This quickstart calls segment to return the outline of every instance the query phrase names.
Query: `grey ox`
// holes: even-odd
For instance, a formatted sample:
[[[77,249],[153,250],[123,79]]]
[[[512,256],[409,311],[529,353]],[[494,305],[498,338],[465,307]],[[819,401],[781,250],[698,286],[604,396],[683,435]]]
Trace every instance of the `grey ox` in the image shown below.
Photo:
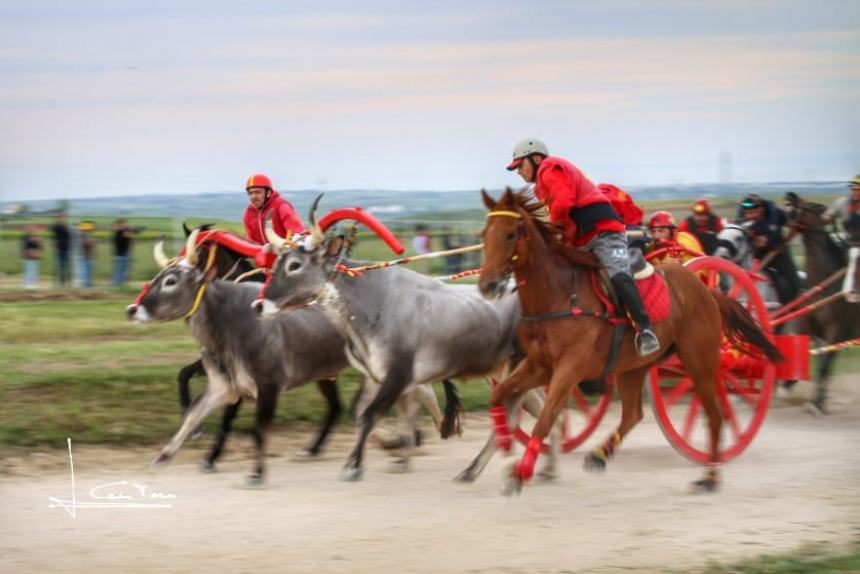
[[[360,480],[363,474],[363,454],[366,441],[376,422],[404,393],[420,385],[441,379],[483,376],[500,376],[508,366],[514,350],[515,327],[520,313],[518,296],[510,293],[495,301],[485,301],[477,293],[469,294],[426,276],[401,267],[387,267],[354,277],[338,271],[340,263],[355,267],[355,262],[343,259],[343,240],[337,237],[327,240],[315,222],[313,209],[310,216],[315,232],[301,245],[283,241],[269,233],[269,240],[278,247],[279,253],[264,300],[255,302],[255,309],[265,315],[279,311],[308,312],[303,307],[316,303],[347,340],[347,355],[351,364],[379,386],[379,391],[364,411],[358,440],[341,473],[342,480]],[[484,450],[458,478],[465,481],[472,481],[483,468],[494,449],[492,435]],[[530,410],[540,407],[539,398],[536,404],[529,404]]]
[[[209,380],[201,396],[187,412],[180,428],[160,453],[154,464],[165,463],[172,458],[188,436],[214,409],[236,403],[242,396],[256,400],[256,423],[254,431],[256,458],[254,469],[247,481],[251,484],[263,483],[265,440],[274,414],[279,393],[315,380],[333,378],[348,365],[344,350],[344,339],[319,310],[310,309],[262,322],[250,308],[260,290],[262,283],[236,283],[214,279],[214,268],[207,273],[197,267],[196,232],[188,238],[187,259],[171,262],[152,280],[150,289],[141,300],[128,308],[128,318],[139,322],[179,320],[186,317],[193,336],[202,348],[201,357]],[[429,402],[426,394],[414,397],[427,407],[440,428],[444,423],[431,390]],[[320,447],[334,420],[330,415],[315,446]]]

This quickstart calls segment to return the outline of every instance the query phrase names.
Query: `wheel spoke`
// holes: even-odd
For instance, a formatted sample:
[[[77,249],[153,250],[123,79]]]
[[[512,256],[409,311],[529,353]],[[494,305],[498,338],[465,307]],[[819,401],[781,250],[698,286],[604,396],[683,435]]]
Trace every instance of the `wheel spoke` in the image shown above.
[[[732,394],[739,396],[753,409],[756,407],[758,401],[753,395],[758,394],[758,389],[740,386],[740,383],[729,371],[722,374],[728,391]]]
[[[694,394],[691,401],[686,417],[682,433],[683,438],[687,443],[691,442],[690,438],[696,418],[699,412],[700,402],[698,395]]]
[[[727,296],[732,299],[737,299],[738,294],[743,290],[743,286],[740,282],[736,282]]]
[[[575,401],[579,409],[584,412],[585,416],[590,416],[591,407],[587,400],[578,388],[574,388],[572,394]]]
[[[724,419],[728,420],[731,429],[734,435],[735,443],[739,440],[741,432],[739,424],[725,388],[720,384],[718,384],[718,393],[717,393],[723,412]]]
[[[692,380],[686,377],[669,392],[665,399],[666,407],[671,407],[685,394],[692,388]]]

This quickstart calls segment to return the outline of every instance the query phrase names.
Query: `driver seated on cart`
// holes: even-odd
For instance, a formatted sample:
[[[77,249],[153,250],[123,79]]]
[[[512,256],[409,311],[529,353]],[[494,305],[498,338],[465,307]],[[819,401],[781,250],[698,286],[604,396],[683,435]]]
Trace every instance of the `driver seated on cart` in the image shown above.
[[[704,254],[704,250],[699,240],[691,233],[679,230],[673,215],[667,211],[656,211],[648,221],[648,227],[653,241],[647,246],[646,252],[656,253],[657,249],[666,249],[665,254],[648,257],[651,263],[657,265],[671,261],[683,263]]]
[[[790,250],[783,237],[783,228],[788,222],[787,215],[772,202],[753,193],[744,198],[739,207],[739,222],[747,231],[755,259],[760,260],[766,257],[772,257],[765,270],[774,286],[780,303],[784,305],[796,298],[801,290],[801,283]]]

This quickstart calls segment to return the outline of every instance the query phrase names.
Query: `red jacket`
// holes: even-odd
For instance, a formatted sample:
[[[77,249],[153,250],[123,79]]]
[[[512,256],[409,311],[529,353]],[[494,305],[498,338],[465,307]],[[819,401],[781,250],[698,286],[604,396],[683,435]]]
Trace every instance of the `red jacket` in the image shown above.
[[[546,157],[539,165],[536,178],[535,195],[547,204],[550,220],[563,228],[565,239],[578,247],[586,245],[593,237],[604,232],[625,233],[624,224],[612,208],[610,200],[577,168],[571,163],[563,159],[555,157]]]
[[[246,209],[243,219],[246,238],[250,241],[260,244],[268,243],[265,234],[265,226],[270,213],[274,230],[280,237],[285,237],[287,230],[298,233],[304,229],[304,225],[291,204],[280,196],[274,189],[259,211],[250,204]]]

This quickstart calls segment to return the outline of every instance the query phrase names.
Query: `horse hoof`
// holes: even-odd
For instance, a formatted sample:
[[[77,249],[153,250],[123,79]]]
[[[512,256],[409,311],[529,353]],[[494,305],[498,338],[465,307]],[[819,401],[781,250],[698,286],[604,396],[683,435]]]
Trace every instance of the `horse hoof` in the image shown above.
[[[374,435],[374,441],[378,447],[384,450],[396,450],[411,446],[409,437],[403,434],[397,434],[392,437],[382,437],[378,435]]]
[[[515,495],[517,496],[521,495],[523,484],[522,479],[509,474],[503,482],[500,491],[503,496],[511,497]]]
[[[163,466],[170,462],[173,457],[173,453],[165,450],[161,452],[155,460],[151,463],[150,468],[154,469],[158,467]]]
[[[202,460],[198,465],[200,472],[209,474],[217,472],[217,469],[215,463],[211,461],[207,460]]]
[[[339,477],[340,480],[346,482],[360,482],[363,478],[363,469],[360,467],[344,467],[341,471]]]
[[[691,483],[690,488],[690,492],[695,494],[700,493],[712,493],[717,491],[719,487],[719,483],[714,478],[704,478]]]
[[[390,462],[389,467],[389,471],[392,473],[396,473],[400,474],[410,472],[410,463],[409,459],[397,459]]]
[[[606,471],[606,462],[604,459],[597,456],[593,453],[590,453],[585,456],[583,466],[584,470],[591,472],[602,473]]]
[[[255,473],[250,474],[246,476],[246,480],[245,482],[247,487],[256,488],[262,487],[264,482],[262,473]]]
[[[191,435],[189,440],[193,441],[198,439],[204,435],[204,432],[202,428],[198,427],[199,428],[195,429]]]

